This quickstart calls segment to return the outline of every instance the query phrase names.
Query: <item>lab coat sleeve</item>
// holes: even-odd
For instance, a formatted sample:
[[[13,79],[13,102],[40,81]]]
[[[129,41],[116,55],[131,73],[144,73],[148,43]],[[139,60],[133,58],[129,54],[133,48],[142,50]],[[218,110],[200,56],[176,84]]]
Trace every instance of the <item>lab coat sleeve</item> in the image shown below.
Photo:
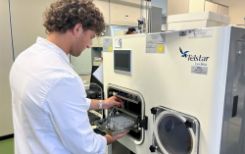
[[[90,107],[91,99],[87,98],[86,98],[86,101],[89,105]]]
[[[84,88],[75,77],[69,77],[59,80],[55,85],[50,91],[47,98],[47,105],[50,111],[50,117],[53,124],[54,128],[58,135],[61,141],[68,150],[72,153],[79,154],[77,153],[88,154],[100,154],[105,153],[106,144],[107,144],[106,138],[93,132],[93,130],[89,122],[87,111],[90,105],[90,100],[86,99],[86,96]]]

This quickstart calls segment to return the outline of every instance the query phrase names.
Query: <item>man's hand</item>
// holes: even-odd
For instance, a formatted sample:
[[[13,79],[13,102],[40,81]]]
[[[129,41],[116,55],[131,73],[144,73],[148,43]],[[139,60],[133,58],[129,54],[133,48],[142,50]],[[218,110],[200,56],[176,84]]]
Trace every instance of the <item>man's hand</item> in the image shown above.
[[[125,136],[129,131],[125,131],[123,132],[118,134],[111,136],[113,135],[106,134],[105,136],[107,140],[107,144],[110,144],[119,139]]]
[[[122,107],[123,105],[123,101],[119,98],[115,96],[112,96],[104,100],[102,100],[92,99],[90,105],[90,109],[108,109],[112,107]]]
[[[121,99],[115,96],[112,96],[104,100],[103,108],[106,109],[108,109],[112,107],[122,107],[123,105],[123,103]]]

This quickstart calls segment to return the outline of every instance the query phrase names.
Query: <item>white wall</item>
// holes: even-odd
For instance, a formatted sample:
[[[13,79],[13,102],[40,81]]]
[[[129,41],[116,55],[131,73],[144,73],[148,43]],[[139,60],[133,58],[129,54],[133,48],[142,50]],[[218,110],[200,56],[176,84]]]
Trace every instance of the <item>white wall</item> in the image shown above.
[[[45,30],[43,26],[43,18],[42,16],[44,11],[49,5],[52,1],[53,0],[14,0],[12,1],[11,2],[11,11],[13,36],[15,55],[15,57],[21,52],[35,42],[37,36],[41,36],[45,37]]]
[[[75,71],[80,75],[90,74],[92,69],[92,63],[91,48],[87,49],[85,49],[79,57],[75,57],[71,56],[71,62]]]

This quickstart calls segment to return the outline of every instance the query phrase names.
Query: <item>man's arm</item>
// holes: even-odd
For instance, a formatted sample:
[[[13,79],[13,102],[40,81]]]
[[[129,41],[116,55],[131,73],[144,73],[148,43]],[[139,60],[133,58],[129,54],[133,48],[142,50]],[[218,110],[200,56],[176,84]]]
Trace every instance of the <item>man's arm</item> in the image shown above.
[[[108,109],[115,106],[117,107],[121,107],[123,103],[122,100],[115,96],[112,96],[104,100],[100,100],[92,99],[90,104],[90,108],[88,109],[95,109],[93,110],[102,109]]]

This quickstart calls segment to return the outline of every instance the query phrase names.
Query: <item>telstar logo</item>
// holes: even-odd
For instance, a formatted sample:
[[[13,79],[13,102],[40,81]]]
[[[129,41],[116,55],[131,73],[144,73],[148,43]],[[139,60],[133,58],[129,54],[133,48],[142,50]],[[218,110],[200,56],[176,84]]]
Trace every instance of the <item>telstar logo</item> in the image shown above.
[[[187,57],[187,53],[190,51],[184,51],[183,53],[183,51],[179,46],[179,50],[181,54],[181,57]]]
[[[206,57],[201,55],[194,55],[190,54],[189,55],[190,51],[183,51],[181,47],[179,47],[179,51],[181,55],[181,57],[186,58],[187,58],[188,61],[192,61],[207,62],[209,58],[210,57]]]

